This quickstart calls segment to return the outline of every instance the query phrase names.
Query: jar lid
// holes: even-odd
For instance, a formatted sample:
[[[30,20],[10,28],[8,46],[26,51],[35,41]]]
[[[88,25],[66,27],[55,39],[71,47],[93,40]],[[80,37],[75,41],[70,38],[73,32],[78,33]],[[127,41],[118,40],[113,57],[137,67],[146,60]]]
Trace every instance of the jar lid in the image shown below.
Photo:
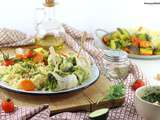
[[[128,60],[128,54],[126,52],[119,50],[106,50],[105,53],[105,57],[108,61],[115,62],[123,62],[127,60]]]

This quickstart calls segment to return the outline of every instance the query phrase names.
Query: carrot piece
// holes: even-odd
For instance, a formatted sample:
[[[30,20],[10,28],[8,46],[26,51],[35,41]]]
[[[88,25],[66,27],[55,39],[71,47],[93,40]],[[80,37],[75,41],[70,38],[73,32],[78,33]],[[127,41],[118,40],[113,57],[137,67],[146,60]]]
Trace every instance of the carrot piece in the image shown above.
[[[102,40],[104,44],[108,45],[109,41],[109,36],[105,35],[107,36],[104,36]]]
[[[144,53],[142,54],[140,55],[150,56],[154,54],[151,53]]]
[[[142,47],[146,48],[151,46],[151,42],[142,40],[140,42],[140,47]]]
[[[24,59],[24,55],[22,54],[16,54],[16,58],[21,59],[21,60]]]
[[[33,60],[35,63],[39,63],[43,62],[44,58],[44,55],[42,53],[38,52],[37,52],[33,58]]]
[[[125,47],[126,48],[122,49],[128,53],[130,53],[130,52],[129,48]]]
[[[29,50],[28,49],[24,55],[26,58],[32,58],[33,56],[33,51]]]
[[[27,91],[34,91],[36,87],[35,87],[34,83],[30,80],[22,80],[19,85],[20,89]]]

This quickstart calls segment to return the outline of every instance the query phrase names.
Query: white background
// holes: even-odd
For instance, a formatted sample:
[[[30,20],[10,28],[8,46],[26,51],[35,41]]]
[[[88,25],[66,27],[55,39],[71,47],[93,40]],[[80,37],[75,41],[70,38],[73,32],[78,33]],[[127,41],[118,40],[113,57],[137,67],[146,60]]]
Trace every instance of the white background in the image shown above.
[[[64,22],[81,30],[86,30],[93,33],[96,28],[101,28],[105,29],[109,31],[113,30],[117,27],[127,27],[144,26],[149,28],[160,29],[160,5],[144,5],[144,0],[57,0],[58,4],[56,8],[56,17],[60,22]],[[39,8],[42,7],[43,0],[0,0],[0,27],[6,27],[10,28],[17,29],[31,35],[34,35],[34,24],[35,18],[34,16],[35,12],[35,8]],[[155,81],[153,77],[159,72],[160,74],[160,60],[147,61],[133,60],[135,62],[143,69],[143,71],[147,76],[149,80],[156,84],[159,81]],[[148,1],[150,0],[145,0]]]
[[[137,26],[145,26],[151,28],[149,27],[160,29],[160,5],[144,5],[144,1],[149,1],[147,0],[56,0],[59,4],[56,8],[56,17],[59,21],[70,24],[71,25],[83,30],[87,30],[91,32],[92,32],[97,28],[103,28],[109,31],[114,29],[118,26],[128,27]],[[16,28],[22,31],[26,32],[30,34],[33,34],[33,27],[35,8],[38,8],[42,6],[43,0],[0,0],[0,28],[1,26],[5,27]]]

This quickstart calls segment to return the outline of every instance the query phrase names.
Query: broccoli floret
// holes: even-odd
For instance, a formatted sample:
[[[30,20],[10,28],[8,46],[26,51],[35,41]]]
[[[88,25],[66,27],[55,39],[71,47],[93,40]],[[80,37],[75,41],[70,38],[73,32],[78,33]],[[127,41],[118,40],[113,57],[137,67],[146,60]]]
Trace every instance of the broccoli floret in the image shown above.
[[[56,78],[50,73],[48,73],[48,78],[46,82],[45,89],[48,90],[52,91],[56,89],[57,87],[57,83],[58,85]]]

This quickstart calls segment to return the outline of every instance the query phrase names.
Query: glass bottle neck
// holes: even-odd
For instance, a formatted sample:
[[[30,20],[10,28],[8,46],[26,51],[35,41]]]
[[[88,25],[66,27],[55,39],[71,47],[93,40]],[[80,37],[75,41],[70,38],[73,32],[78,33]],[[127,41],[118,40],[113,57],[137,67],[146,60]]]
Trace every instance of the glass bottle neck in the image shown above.
[[[55,7],[45,7],[44,9],[44,13],[45,15],[44,16],[46,20],[54,20],[55,18]]]

